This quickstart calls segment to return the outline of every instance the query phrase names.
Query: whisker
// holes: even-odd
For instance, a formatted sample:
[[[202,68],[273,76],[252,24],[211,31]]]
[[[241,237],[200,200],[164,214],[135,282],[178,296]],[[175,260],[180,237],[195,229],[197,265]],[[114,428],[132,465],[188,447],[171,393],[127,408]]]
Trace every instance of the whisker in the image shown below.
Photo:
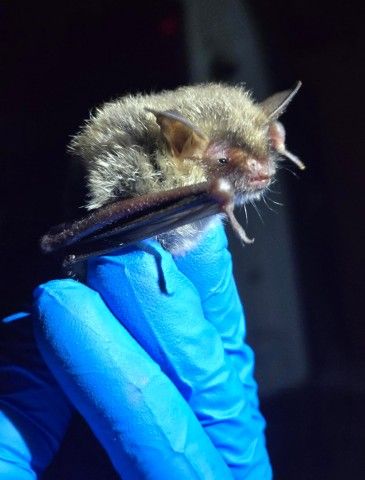
[[[266,189],[270,192],[274,194],[280,195],[283,193],[279,190],[274,190],[270,187],[269,187]]]
[[[247,225],[248,223],[248,217],[246,204],[243,204],[245,216],[246,222]]]
[[[267,199],[271,202],[275,204],[276,205],[281,206],[279,207],[284,207],[285,205],[284,203],[278,202],[268,197]]]
[[[287,171],[297,178],[299,178],[298,174],[287,166],[282,165],[279,169]]]
[[[264,223],[264,222],[261,214],[258,209],[256,204],[252,201],[250,201],[250,203],[255,210],[262,223],[263,225]]]
[[[271,207],[270,206],[267,201],[268,200],[267,198],[263,196],[262,199],[267,208],[272,212],[276,214],[278,214],[278,212]]]

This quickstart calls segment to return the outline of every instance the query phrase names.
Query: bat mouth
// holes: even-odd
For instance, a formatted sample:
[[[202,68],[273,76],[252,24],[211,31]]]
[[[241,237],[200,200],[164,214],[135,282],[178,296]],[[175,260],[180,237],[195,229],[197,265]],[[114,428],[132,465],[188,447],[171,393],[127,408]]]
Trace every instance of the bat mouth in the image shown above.
[[[271,181],[273,176],[269,175],[257,175],[255,176],[251,176],[247,179],[247,183],[250,189],[262,189],[267,187]]]

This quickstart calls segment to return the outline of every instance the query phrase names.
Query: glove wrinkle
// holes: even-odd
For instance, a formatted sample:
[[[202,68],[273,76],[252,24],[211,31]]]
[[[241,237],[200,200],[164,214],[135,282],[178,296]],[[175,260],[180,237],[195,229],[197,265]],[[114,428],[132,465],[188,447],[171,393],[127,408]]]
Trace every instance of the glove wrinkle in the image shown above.
[[[136,244],[140,250],[144,252],[153,256],[156,262],[156,267],[158,274],[158,284],[162,294],[170,295],[174,293],[172,290],[167,287],[169,287],[167,279],[164,272],[163,263],[164,257],[163,257],[153,241],[143,241]]]

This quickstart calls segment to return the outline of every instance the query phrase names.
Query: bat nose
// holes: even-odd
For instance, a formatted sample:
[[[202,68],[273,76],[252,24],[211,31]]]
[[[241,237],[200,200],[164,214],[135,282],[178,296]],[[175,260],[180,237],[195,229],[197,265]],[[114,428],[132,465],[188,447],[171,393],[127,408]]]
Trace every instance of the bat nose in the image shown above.
[[[271,176],[271,171],[268,162],[263,161],[259,161],[253,157],[249,157],[247,161],[247,167],[249,175],[255,177],[267,177]]]

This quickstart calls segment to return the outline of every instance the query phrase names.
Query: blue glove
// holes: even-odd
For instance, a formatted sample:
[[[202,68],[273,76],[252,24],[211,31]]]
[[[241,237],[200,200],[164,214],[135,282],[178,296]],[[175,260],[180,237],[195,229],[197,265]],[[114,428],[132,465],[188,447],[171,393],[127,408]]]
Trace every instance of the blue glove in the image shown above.
[[[39,287],[36,292],[35,330],[39,348],[49,368],[68,397],[85,418],[107,451],[116,469],[124,479],[170,479],[172,475],[178,479],[271,479],[271,471],[264,440],[264,422],[258,410],[256,387],[252,374],[253,358],[251,350],[244,343],[244,318],[232,276],[230,255],[227,250],[223,227],[209,232],[204,242],[188,255],[174,258],[156,242],[148,241],[120,253],[92,259],[88,266],[87,286],[72,280],[56,280]],[[33,478],[31,471],[40,472],[49,461],[62,438],[70,413],[69,404],[33,350],[23,367],[28,368],[29,376],[19,376],[19,367],[13,371],[8,363],[15,387],[3,401],[5,414],[0,428],[10,432],[14,445],[9,449],[9,437],[2,436],[0,452],[6,466],[18,467],[29,476],[12,475],[3,478]],[[40,393],[48,404],[43,416],[37,404]],[[44,387],[31,395],[40,378]],[[50,437],[53,441],[52,448],[44,449]]]

